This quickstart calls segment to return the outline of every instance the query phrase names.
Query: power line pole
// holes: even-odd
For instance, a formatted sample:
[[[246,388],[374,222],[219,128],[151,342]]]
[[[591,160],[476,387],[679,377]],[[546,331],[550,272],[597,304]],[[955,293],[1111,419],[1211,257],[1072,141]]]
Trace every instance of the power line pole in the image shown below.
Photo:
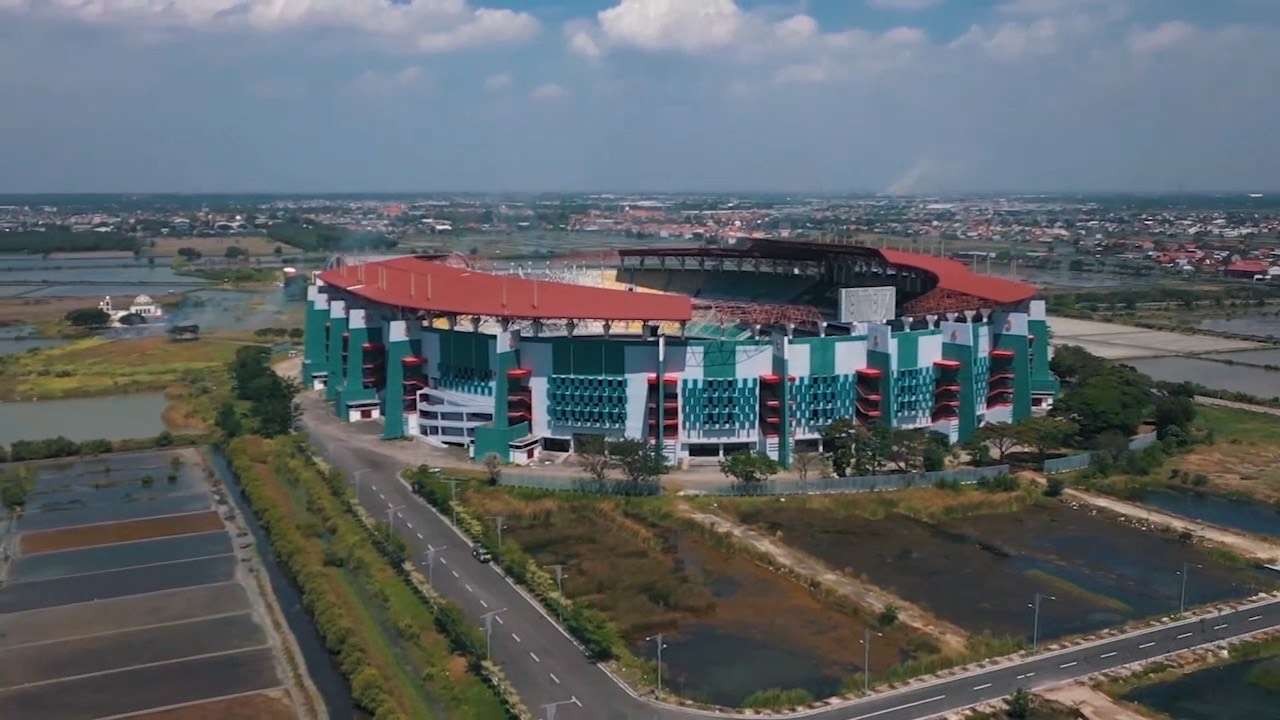
[[[505,516],[497,515],[499,516],[491,516],[491,519],[494,520],[495,524],[497,539],[497,550],[501,553],[502,545],[502,532],[504,525]]]

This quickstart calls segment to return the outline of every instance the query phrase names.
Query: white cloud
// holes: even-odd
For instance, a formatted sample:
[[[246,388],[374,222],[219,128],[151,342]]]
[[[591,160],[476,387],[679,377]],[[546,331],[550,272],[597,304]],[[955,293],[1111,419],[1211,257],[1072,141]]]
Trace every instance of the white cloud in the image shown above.
[[[46,0],[38,5],[12,0],[0,0],[0,9],[12,9],[93,23],[114,24],[147,30],[157,28],[182,29],[279,32],[303,28],[324,28],[367,35],[392,41],[404,49],[430,53],[446,52],[465,48],[516,42],[528,39],[539,31],[539,23],[531,14],[509,10],[471,6],[467,0],[416,0],[410,3],[398,3],[387,0]]]
[[[593,61],[599,58],[605,53],[596,36],[596,31],[590,22],[582,21],[575,21],[567,24],[564,29],[564,34],[567,40],[570,52]]]
[[[530,93],[531,99],[542,101],[548,101],[557,100],[565,97],[570,93],[562,86],[555,83],[545,83],[534,88]]]
[[[1010,15],[1031,16],[1039,17],[1053,15],[1067,15],[1107,7],[1113,12],[1123,13],[1127,11],[1127,0],[1008,0],[997,7],[999,11]]]
[[[832,78],[830,70],[823,64],[817,63],[809,64],[796,64],[784,66],[776,71],[773,76],[774,83],[789,85],[819,84],[826,82]]]
[[[940,4],[944,0],[867,0],[867,4],[874,8],[884,10],[913,12],[931,8]]]
[[[993,29],[976,25],[952,43],[952,47],[961,48],[972,46],[980,47],[989,56],[999,60],[1010,61],[1017,60],[1030,55],[1040,55],[1054,53],[1060,46],[1060,25],[1052,18],[1043,18],[1029,23],[1006,22]]]
[[[511,75],[507,73],[497,73],[487,77],[484,82],[484,89],[490,92],[499,92],[507,90],[512,86],[513,82]]]
[[[774,25],[773,30],[776,37],[785,44],[792,45],[798,45],[811,40],[819,34],[820,28],[816,20],[806,15],[795,15]]]
[[[1157,52],[1171,48],[1191,38],[1196,32],[1196,28],[1190,24],[1182,21],[1168,21],[1146,30],[1135,30],[1129,37],[1130,48],[1137,53],[1150,53]]]
[[[743,24],[744,14],[733,0],[621,0],[620,4],[597,13],[599,25],[606,39],[614,45],[629,46],[651,51],[674,49],[690,53],[696,53],[727,46],[735,40]]]
[[[388,73],[368,70],[360,74],[350,82],[347,88],[348,92],[359,95],[380,96],[392,95],[422,86],[427,82],[426,72],[419,66],[410,66],[397,71]]]

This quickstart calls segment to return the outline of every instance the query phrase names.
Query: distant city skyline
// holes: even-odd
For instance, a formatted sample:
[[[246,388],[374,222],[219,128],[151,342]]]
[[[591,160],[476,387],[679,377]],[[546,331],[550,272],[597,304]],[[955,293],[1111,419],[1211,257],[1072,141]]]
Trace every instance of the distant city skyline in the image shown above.
[[[1266,0],[713,0],[184,0],[0,0],[0,194],[51,192],[293,193],[638,191],[851,194],[1280,192],[1280,145],[1270,124],[1280,110],[1280,4]]]

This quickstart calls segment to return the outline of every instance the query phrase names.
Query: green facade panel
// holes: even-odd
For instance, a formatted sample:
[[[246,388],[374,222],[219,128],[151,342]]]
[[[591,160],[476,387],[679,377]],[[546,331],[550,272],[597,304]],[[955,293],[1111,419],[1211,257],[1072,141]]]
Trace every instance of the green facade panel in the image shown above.
[[[346,336],[348,321],[345,315],[340,317],[331,317],[329,323],[328,376],[325,395],[327,400],[331,402],[337,402],[345,382],[345,368],[342,357],[347,340]]]
[[[302,371],[302,379],[304,387],[310,388],[317,372],[327,373],[329,369],[327,332],[329,325],[329,311],[327,307],[317,308],[314,302],[308,300],[304,323],[304,359]]]

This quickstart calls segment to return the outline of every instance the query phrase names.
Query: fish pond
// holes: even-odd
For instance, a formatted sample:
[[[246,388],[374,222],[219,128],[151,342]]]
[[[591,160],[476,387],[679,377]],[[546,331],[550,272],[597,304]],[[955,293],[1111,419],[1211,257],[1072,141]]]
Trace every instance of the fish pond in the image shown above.
[[[1142,686],[1124,695],[1123,699],[1149,708],[1179,720],[1260,720],[1280,717],[1280,658],[1273,657],[1231,663],[1186,674],[1171,681]]]
[[[166,403],[164,392],[148,392],[135,394],[38,401],[17,401],[0,403],[0,444],[9,444],[17,440],[38,440],[62,436],[75,441],[98,439],[114,440],[153,437],[166,429],[162,416]]]
[[[1264,535],[1280,536],[1280,507],[1207,493],[1169,489],[1155,489],[1145,492],[1141,499],[1142,503],[1164,511],[1226,528]]]
[[[1194,568],[1186,583],[1188,605],[1248,596],[1261,589],[1277,587],[1280,576],[1248,567],[1167,534],[1143,531],[1088,510],[1044,500],[1013,510],[977,513],[926,521],[893,509],[868,518],[867,498],[820,498],[789,502],[753,501],[732,510],[744,521],[766,531],[844,571],[890,591],[971,632],[1031,639],[1035,614],[1031,606],[1037,593],[1047,598],[1041,604],[1039,633],[1042,639],[1085,633],[1140,618],[1178,611],[1184,562]]]

